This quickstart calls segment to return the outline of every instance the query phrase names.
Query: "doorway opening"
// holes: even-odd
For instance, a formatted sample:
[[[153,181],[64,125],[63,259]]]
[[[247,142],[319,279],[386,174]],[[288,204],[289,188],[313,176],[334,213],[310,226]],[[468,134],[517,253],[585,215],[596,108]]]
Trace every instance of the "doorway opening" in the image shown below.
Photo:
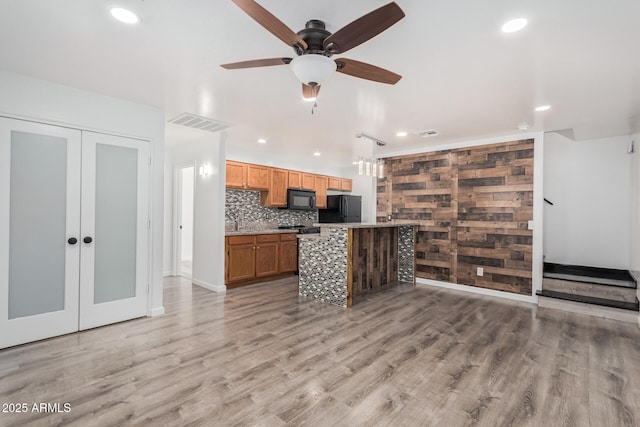
[[[175,266],[176,275],[191,279],[192,277],[193,243],[194,187],[195,173],[195,169],[193,165],[177,168],[177,213],[177,234],[175,244],[176,249]]]

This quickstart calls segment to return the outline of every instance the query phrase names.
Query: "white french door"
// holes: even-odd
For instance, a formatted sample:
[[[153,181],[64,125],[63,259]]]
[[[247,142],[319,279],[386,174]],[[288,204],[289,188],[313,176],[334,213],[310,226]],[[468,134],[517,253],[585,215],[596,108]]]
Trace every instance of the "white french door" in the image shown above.
[[[11,346],[145,315],[147,300],[146,284],[148,235],[147,218],[148,143],[61,127],[0,117],[0,348]]]
[[[147,306],[147,274],[148,202],[147,198],[149,153],[147,142],[109,135],[83,131],[82,144],[82,198],[81,219],[82,227],[80,284],[80,330],[117,322],[145,315]]]
[[[81,131],[10,119],[0,118],[0,302],[0,348],[72,332],[78,329],[79,268],[80,254],[79,240],[80,226],[80,179]]]

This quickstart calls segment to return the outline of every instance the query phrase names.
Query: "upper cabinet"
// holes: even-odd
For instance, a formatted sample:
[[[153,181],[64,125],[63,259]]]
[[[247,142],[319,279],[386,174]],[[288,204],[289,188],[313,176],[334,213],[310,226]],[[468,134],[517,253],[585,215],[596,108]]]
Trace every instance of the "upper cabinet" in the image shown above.
[[[315,178],[316,208],[323,209],[327,207],[327,195],[328,181],[328,177],[324,176],[316,175]]]
[[[315,174],[296,171],[291,171],[291,169],[288,173],[288,188],[296,189],[311,190],[315,190]]]
[[[261,206],[276,207],[287,207],[287,188],[316,191],[316,204],[318,208],[326,208],[326,202],[327,190],[342,191],[352,191],[352,180],[343,178],[331,177],[298,171],[288,170],[259,165],[227,160],[226,165],[226,187],[234,189],[257,190],[261,192],[260,199]]]
[[[226,161],[226,188],[235,188],[244,189],[246,185],[247,165],[246,163],[242,163],[231,161]]]
[[[226,163],[226,187],[229,188],[245,189],[262,190],[269,190],[270,168],[265,166],[232,161],[227,160]]]
[[[328,190],[333,190],[340,191],[341,187],[340,178],[334,177],[328,177]]]
[[[269,173],[269,184],[268,191],[264,192],[261,192],[261,205],[271,207],[285,207],[287,204],[288,170],[272,168]]]
[[[328,177],[328,190],[343,191],[348,191],[348,192],[352,191],[352,180],[343,178],[333,177]]]
[[[293,171],[289,170],[288,173],[288,188],[297,189],[301,189],[302,187],[302,173],[297,171]]]
[[[308,190],[315,190],[315,179],[316,175],[308,173],[302,173],[302,180],[301,189]]]
[[[347,179],[341,178],[340,181],[340,190],[342,191],[351,192],[352,190],[352,179]]]

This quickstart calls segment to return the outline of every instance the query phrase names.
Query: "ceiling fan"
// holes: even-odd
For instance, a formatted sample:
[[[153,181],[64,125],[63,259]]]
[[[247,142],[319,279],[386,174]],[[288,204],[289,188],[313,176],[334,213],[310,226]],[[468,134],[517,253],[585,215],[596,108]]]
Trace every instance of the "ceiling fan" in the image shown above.
[[[327,32],[324,21],[315,19],[309,20],[303,29],[296,33],[254,0],[231,0],[253,19],[278,38],[293,48],[297,56],[293,58],[287,57],[260,59],[224,64],[220,66],[226,69],[240,69],[290,64],[295,75],[302,83],[303,98],[316,98],[322,83],[335,71],[356,77],[386,84],[396,84],[402,76],[385,69],[366,63],[346,58],[330,59],[333,54],[341,54],[371,39],[393,25],[406,15],[395,2],[389,3],[357,19],[334,33]]]

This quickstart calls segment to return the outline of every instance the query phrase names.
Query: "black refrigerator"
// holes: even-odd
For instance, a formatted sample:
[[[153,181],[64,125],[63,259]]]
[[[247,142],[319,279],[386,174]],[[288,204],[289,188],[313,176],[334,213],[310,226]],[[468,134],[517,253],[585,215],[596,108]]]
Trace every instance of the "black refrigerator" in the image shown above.
[[[318,210],[320,223],[340,223],[361,222],[361,196],[345,195],[329,195],[327,198],[327,208]]]

